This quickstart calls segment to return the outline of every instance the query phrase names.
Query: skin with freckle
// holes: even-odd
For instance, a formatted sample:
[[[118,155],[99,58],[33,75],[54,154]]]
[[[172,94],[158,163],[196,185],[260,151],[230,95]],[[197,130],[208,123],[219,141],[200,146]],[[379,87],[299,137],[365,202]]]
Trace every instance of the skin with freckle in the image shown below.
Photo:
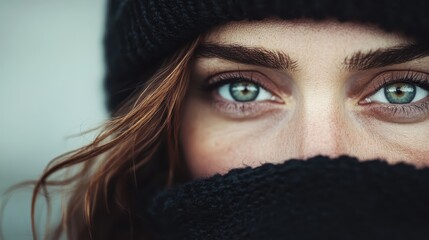
[[[31,227],[33,238],[60,239],[146,240],[231,239],[259,240],[264,239],[390,239],[422,240],[429,236],[429,79],[429,1],[317,0],[258,0],[107,0],[103,44],[105,68],[104,86],[109,117],[96,130],[97,136],[87,144],[53,159],[37,179],[18,184],[10,190],[31,185]],[[39,229],[39,201],[48,203],[46,219],[50,219],[51,200],[61,196],[61,216],[52,218],[49,228]],[[13,191],[6,190],[6,201]]]
[[[208,44],[237,45],[253,48],[260,48],[286,53],[297,65],[293,70],[285,70],[253,65],[215,57],[198,57],[193,64],[190,88],[187,94],[182,120],[181,137],[182,149],[194,177],[203,177],[226,172],[230,169],[246,166],[257,166],[266,162],[279,163],[292,158],[300,158],[304,159],[320,154],[333,157],[346,154],[363,159],[382,158],[392,163],[404,161],[420,166],[429,165],[427,161],[429,136],[428,101],[425,90],[418,88],[422,100],[403,105],[384,103],[373,95],[388,81],[401,81],[411,72],[423,80],[429,72],[429,58],[422,58],[398,64],[362,70],[350,70],[342,66],[347,58],[358,52],[363,53],[410,43],[411,40],[396,34],[385,32],[373,26],[332,21],[315,22],[308,20],[291,21],[275,20],[265,20],[256,22],[234,22],[218,27],[205,36],[203,42]],[[241,79],[251,78],[276,99],[237,103],[224,97],[229,91],[219,92],[221,85],[203,92],[200,86],[223,74],[238,74]]]

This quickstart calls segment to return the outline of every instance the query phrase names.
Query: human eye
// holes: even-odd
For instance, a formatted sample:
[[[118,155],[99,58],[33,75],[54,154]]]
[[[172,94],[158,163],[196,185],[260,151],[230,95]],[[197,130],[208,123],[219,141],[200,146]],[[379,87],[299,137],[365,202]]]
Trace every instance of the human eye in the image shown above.
[[[208,80],[205,88],[207,92],[211,93],[214,105],[216,110],[229,116],[237,118],[242,117],[251,117],[257,116],[273,108],[275,104],[279,104],[284,102],[276,95],[274,88],[276,87],[261,73],[249,71],[239,71],[233,72],[221,73],[212,77]]]
[[[392,122],[398,122],[409,123],[423,120],[427,118],[429,110],[429,75],[421,72],[405,71],[393,71],[384,73],[376,78],[373,92],[363,100],[362,105],[369,105],[378,115],[380,117]]]
[[[217,88],[217,93],[223,98],[230,101],[239,102],[248,102],[270,100],[274,100],[273,94],[266,90],[258,84],[251,81],[247,79],[231,79],[231,82],[227,83],[221,83],[224,84]]]

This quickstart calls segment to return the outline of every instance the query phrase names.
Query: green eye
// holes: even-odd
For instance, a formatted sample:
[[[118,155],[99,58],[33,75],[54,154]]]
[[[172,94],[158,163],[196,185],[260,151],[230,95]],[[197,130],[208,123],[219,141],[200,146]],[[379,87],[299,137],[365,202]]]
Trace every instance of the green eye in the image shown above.
[[[225,84],[218,88],[218,94],[223,98],[230,101],[237,102],[246,102],[261,101],[273,99],[273,95],[268,91],[263,88],[259,85],[255,83],[248,81],[238,81],[234,82]]]
[[[386,85],[380,89],[374,94],[368,98],[372,102],[377,102],[393,104],[407,104],[418,101],[425,98],[429,95],[427,90],[420,87],[417,84],[402,82],[395,83]]]
[[[255,84],[247,82],[236,82],[238,83],[234,83],[230,84],[229,89],[231,95],[234,100],[239,102],[243,102],[254,101],[258,96],[260,89],[260,87]]]
[[[416,86],[412,84],[406,83],[396,83],[387,86],[384,88],[384,92],[386,99],[390,102],[388,103],[397,104],[406,104],[412,102],[416,95]]]

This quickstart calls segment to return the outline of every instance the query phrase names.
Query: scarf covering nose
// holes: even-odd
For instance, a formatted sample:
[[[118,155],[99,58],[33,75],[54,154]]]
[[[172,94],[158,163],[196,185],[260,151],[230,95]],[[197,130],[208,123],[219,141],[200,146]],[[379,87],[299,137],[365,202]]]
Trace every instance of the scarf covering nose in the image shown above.
[[[255,168],[248,167],[234,169],[223,175],[218,174],[205,179],[194,180],[158,193],[154,198],[146,214],[149,222],[160,239],[199,239],[203,240],[220,239],[290,239],[294,240],[309,239],[339,239],[344,240],[391,239],[411,240],[416,239],[429,240],[429,168],[417,169],[411,165],[401,163],[392,165],[380,160],[362,161],[345,156],[334,159],[319,156],[308,160],[290,160],[280,164],[267,163]]]

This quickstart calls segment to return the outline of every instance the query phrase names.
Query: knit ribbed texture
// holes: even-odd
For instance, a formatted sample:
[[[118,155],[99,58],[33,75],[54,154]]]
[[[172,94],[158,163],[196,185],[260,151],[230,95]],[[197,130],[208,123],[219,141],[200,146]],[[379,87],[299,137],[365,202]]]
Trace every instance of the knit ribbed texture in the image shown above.
[[[417,170],[414,166],[403,164],[391,165],[379,160],[360,162],[356,159],[343,156],[337,159],[331,159],[324,157],[317,157],[307,160],[290,160],[280,164],[265,164],[259,167],[234,169],[222,176],[218,174],[206,179],[192,181],[169,190],[165,190],[156,196],[148,212],[148,221],[160,239],[189,240],[230,240],[239,239],[254,240],[267,239],[271,240],[284,239],[302,240],[307,239],[354,240],[371,239],[426,240],[429,235],[429,168]]]
[[[108,97],[108,110],[114,110],[135,88],[137,84],[144,82],[164,58],[185,44],[213,27],[228,21],[249,19],[255,20],[273,16],[285,19],[306,18],[323,19],[329,17],[333,17],[343,21],[355,20],[362,22],[374,23],[387,30],[395,30],[424,41],[429,40],[429,19],[428,15],[429,1],[420,0],[280,0],[110,0],[107,21],[105,41],[105,51],[107,66],[107,73],[105,81]]]

